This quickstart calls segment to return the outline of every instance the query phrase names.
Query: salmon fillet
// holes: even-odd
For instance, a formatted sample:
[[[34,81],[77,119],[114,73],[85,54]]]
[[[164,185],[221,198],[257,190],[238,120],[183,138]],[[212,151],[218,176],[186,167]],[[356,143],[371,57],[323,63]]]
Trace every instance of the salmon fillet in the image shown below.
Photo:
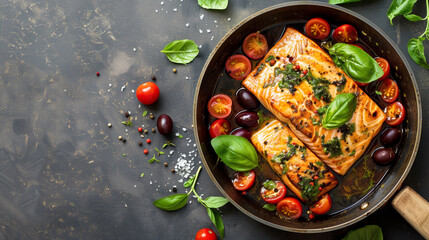
[[[338,183],[336,178],[323,162],[304,145],[287,126],[275,119],[263,123],[262,127],[252,134],[251,141],[257,150],[270,165],[273,170],[282,180],[288,188],[292,191],[303,201],[310,204],[315,201],[323,194],[333,189]]]
[[[287,124],[297,137],[314,153],[335,172],[344,175],[347,171],[364,152],[373,138],[379,132],[386,117],[380,107],[347,76],[345,72],[335,65],[330,56],[314,42],[296,30],[288,27],[284,35],[252,72],[247,77],[241,84],[252,92],[268,110],[272,113],[281,121]],[[340,93],[354,93],[357,97],[357,107],[350,121],[340,128],[332,129],[324,129],[321,124],[323,108]]]

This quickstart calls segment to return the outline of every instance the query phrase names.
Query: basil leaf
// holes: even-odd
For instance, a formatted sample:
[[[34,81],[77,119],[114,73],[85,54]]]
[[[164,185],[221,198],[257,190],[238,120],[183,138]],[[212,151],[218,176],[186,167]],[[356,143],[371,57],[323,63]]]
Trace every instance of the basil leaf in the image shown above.
[[[198,4],[203,8],[207,9],[211,9],[222,10],[227,8],[228,4],[228,0],[198,0]]]
[[[332,4],[337,4],[350,3],[355,2],[359,2],[362,0],[329,0],[329,3]]]
[[[264,203],[263,208],[269,211],[275,211],[276,209],[276,205],[272,204],[265,204]]]
[[[211,144],[217,154],[225,164],[233,170],[241,172],[248,171],[258,166],[258,156],[256,151],[252,144],[245,138],[239,136],[231,135],[221,135],[211,140]]]
[[[357,104],[357,100],[355,95],[351,93],[343,93],[336,96],[335,98],[329,106],[325,115],[322,121],[323,127],[327,129],[331,129],[340,127],[349,121],[352,117],[356,109]]]
[[[162,51],[161,49],[161,53],[165,53],[167,57],[171,62],[181,64],[185,64],[189,63],[198,55],[199,51],[197,44],[193,41],[188,39],[184,39],[182,40],[176,40],[166,45]]]
[[[342,43],[338,43],[329,49],[329,53],[333,59],[336,65],[340,67],[350,77],[354,80],[363,83],[367,83],[378,80],[384,73],[382,69],[374,59],[367,53],[363,50],[355,46],[348,44]]]
[[[426,58],[424,52],[423,40],[425,40],[425,38],[423,37],[421,37],[417,39],[413,38],[411,38],[407,45],[409,55],[417,64],[425,68],[429,69],[429,65],[427,63]]]
[[[182,193],[180,194],[176,194],[161,198],[153,202],[154,205],[160,209],[166,211],[174,211],[183,208],[186,204],[188,200],[188,194]]]
[[[204,202],[208,208],[219,208],[223,206],[229,202],[226,198],[222,197],[214,196],[210,196],[204,200]]]
[[[392,20],[397,16],[402,15],[406,15],[411,13],[414,5],[417,1],[418,0],[393,0],[387,12],[387,15],[390,20],[391,25],[393,25],[393,24]]]
[[[218,231],[221,238],[222,239],[223,239],[225,234],[224,231],[224,225],[221,217],[218,211],[214,209],[210,208],[207,208],[207,212],[209,217],[215,226]]]
[[[413,14],[408,14],[406,15],[402,15],[408,20],[414,22],[420,21],[424,20],[424,19],[417,15]]]
[[[347,235],[341,240],[383,240],[383,236],[382,231],[380,227],[376,225],[367,225],[367,226],[354,230],[348,232]]]
[[[186,188],[191,186],[195,180],[195,175],[193,176],[182,185]]]

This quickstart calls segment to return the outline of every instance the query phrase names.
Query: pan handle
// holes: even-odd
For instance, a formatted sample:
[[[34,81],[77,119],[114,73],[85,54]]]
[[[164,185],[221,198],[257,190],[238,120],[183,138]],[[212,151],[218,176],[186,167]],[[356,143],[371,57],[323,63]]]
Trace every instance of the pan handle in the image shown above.
[[[393,207],[404,217],[407,222],[411,224],[425,239],[429,239],[429,203],[425,199],[412,189],[407,186],[399,192],[392,202]]]

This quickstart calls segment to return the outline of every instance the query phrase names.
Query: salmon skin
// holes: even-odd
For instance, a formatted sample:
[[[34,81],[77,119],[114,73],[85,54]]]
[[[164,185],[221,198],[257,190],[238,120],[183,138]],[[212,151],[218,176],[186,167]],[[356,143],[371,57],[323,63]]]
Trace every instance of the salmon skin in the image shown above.
[[[303,144],[288,127],[276,119],[272,119],[263,123],[261,128],[252,134],[251,139],[252,143],[258,151],[269,164],[273,170],[282,180],[291,191],[292,191],[303,201],[310,204],[317,200],[320,196],[334,188],[339,183],[333,174],[322,161]]]
[[[241,84],[254,94],[267,109],[281,121],[287,124],[299,139],[314,153],[333,170],[342,175],[362,156],[372,140],[380,130],[386,117],[380,107],[348,77],[344,71],[337,67],[329,55],[314,42],[296,30],[289,27],[283,36]],[[326,129],[322,127],[323,112],[331,101],[340,93],[352,93],[356,95],[357,105],[355,112],[349,122],[339,128],[331,129]]]

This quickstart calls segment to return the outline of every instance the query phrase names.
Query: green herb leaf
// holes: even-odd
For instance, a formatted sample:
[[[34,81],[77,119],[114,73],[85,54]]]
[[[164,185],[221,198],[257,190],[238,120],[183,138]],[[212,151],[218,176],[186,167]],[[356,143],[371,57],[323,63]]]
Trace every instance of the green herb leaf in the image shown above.
[[[355,46],[348,44],[342,43],[338,43],[330,48],[329,53],[336,65],[346,72],[346,74],[354,80],[363,83],[367,83],[378,80],[384,73],[382,69],[374,59],[367,53],[363,50]]]
[[[221,238],[222,239],[223,239],[225,234],[224,231],[224,225],[221,217],[218,211],[214,209],[210,208],[207,208],[207,212],[209,217],[215,226],[218,231]]]
[[[221,135],[211,140],[211,144],[217,154],[227,166],[236,171],[242,172],[250,170],[258,166],[258,161],[259,159],[256,151],[252,144],[245,138],[239,136],[229,135]]]
[[[352,117],[356,109],[357,103],[356,96],[351,93],[344,93],[337,95],[333,101],[329,106],[325,115],[322,122],[323,127],[327,129],[331,129],[340,127],[349,121]]]
[[[341,240],[383,240],[383,236],[382,231],[380,227],[376,225],[367,225],[367,226],[354,230],[348,232],[347,235]]]
[[[412,38],[410,40],[407,45],[409,55],[417,64],[425,68],[429,69],[429,64],[428,66],[427,61],[424,53],[424,49],[423,42],[425,39],[425,37],[419,37],[418,39]]]
[[[261,110],[257,112],[258,118],[258,123],[259,127],[264,121],[271,119],[270,118],[265,116],[264,112]]]
[[[193,41],[188,39],[185,39],[181,40],[176,40],[172,42],[165,46],[165,47],[161,52],[161,53],[165,53],[167,57],[171,62],[181,64],[185,64],[189,63],[198,55],[199,51],[197,44]]]
[[[264,181],[263,185],[266,189],[270,190],[275,189],[277,185],[276,184],[274,181],[270,180],[269,180],[265,182]]]
[[[408,15],[403,15],[406,19],[412,22],[416,22],[424,20],[424,19],[417,15],[413,14],[406,14]]]
[[[362,0],[329,0],[329,3],[332,4],[337,4],[350,3],[355,2],[359,2]]]
[[[190,187],[193,183],[195,179],[195,175],[193,176],[184,183],[183,185],[185,188]]]
[[[152,158],[147,162],[149,163],[153,163],[154,161],[159,162],[161,162],[157,159],[156,158],[154,153],[153,158]]]
[[[207,9],[211,9],[222,10],[227,8],[228,4],[228,0],[198,0],[198,4],[203,8]]]
[[[214,196],[210,196],[204,200],[204,202],[208,208],[219,208],[223,206],[229,202],[226,198],[222,197]]]
[[[132,122],[130,120],[121,122],[123,124],[127,126],[133,126]]]
[[[275,211],[276,209],[276,205],[272,204],[265,204],[264,203],[263,208],[269,211]]]
[[[178,138],[182,139],[183,137],[184,136],[180,134],[179,133]]]
[[[140,177],[141,179],[144,175],[144,173],[141,173]]]
[[[375,92],[376,94],[381,96],[382,94],[380,91],[376,90]]]
[[[158,156],[166,154],[164,152],[159,150],[155,147],[155,149],[157,152]]]
[[[407,15],[411,13],[414,5],[417,1],[418,0],[393,0],[387,12],[387,15],[390,20],[391,25],[393,25],[393,24],[392,20],[397,16],[403,15]]]
[[[167,146],[171,146],[175,147],[177,146],[169,141],[166,141],[166,144],[165,142],[162,148],[166,148]]]
[[[182,193],[180,194],[176,194],[161,198],[153,202],[154,205],[160,209],[166,211],[174,211],[183,208],[186,204],[188,200],[188,194]]]
[[[147,115],[148,111],[146,110],[145,110],[142,115],[142,117],[145,117]]]
[[[352,152],[347,155],[349,156],[354,156],[356,152],[356,150],[353,150]]]

